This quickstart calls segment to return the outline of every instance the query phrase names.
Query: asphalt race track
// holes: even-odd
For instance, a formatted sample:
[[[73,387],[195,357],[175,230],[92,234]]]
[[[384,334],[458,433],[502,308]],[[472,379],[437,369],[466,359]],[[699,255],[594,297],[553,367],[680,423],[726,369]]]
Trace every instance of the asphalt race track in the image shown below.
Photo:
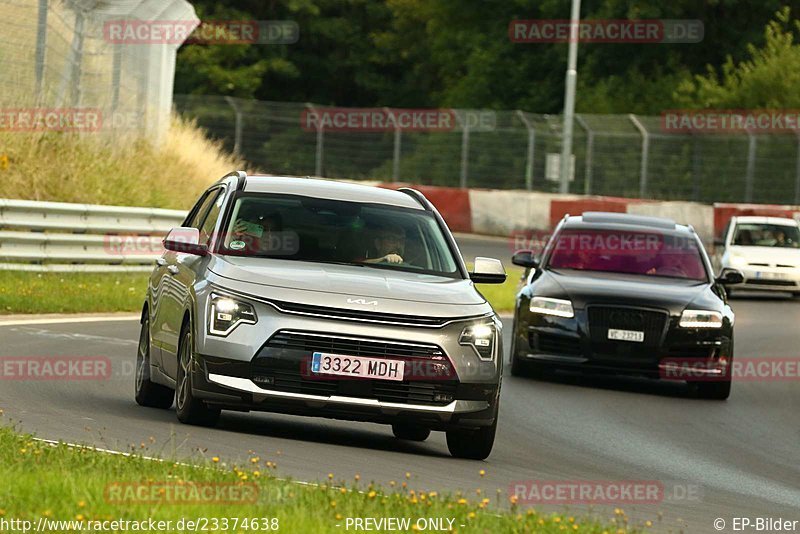
[[[278,463],[277,473],[306,481],[323,480],[331,471],[337,479],[349,479],[359,472],[362,482],[375,481],[385,486],[410,474],[410,489],[468,491],[474,498],[477,487],[492,499],[499,488],[505,495],[513,482],[529,480],[552,481],[660,481],[668,495],[661,503],[621,507],[635,520],[653,519],[656,531],[715,532],[712,522],[719,517],[730,525],[733,517],[767,517],[800,520],[800,383],[796,380],[737,381],[728,402],[695,400],[683,384],[619,378],[589,378],[561,374],[544,381],[504,376],[498,437],[492,455],[484,462],[451,459],[442,433],[434,433],[424,444],[395,440],[387,426],[257,413],[225,412],[217,429],[180,426],[173,411],[140,408],[133,400],[133,370],[139,326],[136,320],[0,326],[0,357],[72,355],[109,357],[113,373],[109,380],[73,381],[28,381],[0,380],[0,409],[23,430],[36,433],[40,437],[124,450],[155,437],[146,454],[187,457],[220,456],[226,463],[245,462],[249,450]],[[777,296],[735,297],[737,358],[797,358],[800,354],[800,301]],[[511,249],[504,240],[459,236],[463,255],[470,261],[476,255],[499,256],[508,264]],[[569,506],[576,514],[593,513],[610,518],[614,505]]]

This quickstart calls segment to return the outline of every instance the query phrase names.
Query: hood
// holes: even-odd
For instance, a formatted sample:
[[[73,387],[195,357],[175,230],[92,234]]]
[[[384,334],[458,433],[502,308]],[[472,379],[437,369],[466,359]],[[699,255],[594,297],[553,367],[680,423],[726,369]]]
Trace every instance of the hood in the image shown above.
[[[582,272],[578,275],[571,275],[564,271],[544,271],[535,283],[534,294],[559,298],[569,298],[576,308],[584,308],[589,304],[603,304],[637,306],[666,309],[673,315],[679,314],[690,304],[705,309],[718,310],[721,301],[712,291],[709,283],[689,280],[593,272]]]
[[[216,256],[209,262],[208,269],[220,277],[219,285],[265,298],[320,306],[411,315],[442,316],[452,317],[481,314],[491,310],[487,302],[476,290],[472,281],[370,267],[306,262],[289,260],[225,256]]]
[[[741,257],[748,263],[766,263],[772,266],[777,264],[786,265],[790,265],[800,267],[800,249],[776,247],[746,246],[730,246],[729,251],[730,255],[734,257]]]

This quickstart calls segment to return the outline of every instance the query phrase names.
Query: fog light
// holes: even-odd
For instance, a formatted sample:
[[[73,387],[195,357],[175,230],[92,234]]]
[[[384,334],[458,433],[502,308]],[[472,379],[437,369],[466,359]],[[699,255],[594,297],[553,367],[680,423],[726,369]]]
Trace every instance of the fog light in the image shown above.
[[[455,396],[451,394],[439,393],[435,393],[433,397],[434,402],[446,402],[448,403],[453,401],[454,397]]]

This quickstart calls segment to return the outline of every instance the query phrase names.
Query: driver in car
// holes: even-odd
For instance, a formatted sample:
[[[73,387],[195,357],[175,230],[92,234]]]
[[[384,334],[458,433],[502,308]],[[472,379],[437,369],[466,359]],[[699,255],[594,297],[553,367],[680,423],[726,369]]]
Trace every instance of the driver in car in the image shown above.
[[[399,264],[404,262],[403,256],[405,248],[405,243],[406,237],[404,229],[398,225],[387,225],[378,229],[377,234],[373,242],[377,257],[360,260],[364,263],[380,263]]]

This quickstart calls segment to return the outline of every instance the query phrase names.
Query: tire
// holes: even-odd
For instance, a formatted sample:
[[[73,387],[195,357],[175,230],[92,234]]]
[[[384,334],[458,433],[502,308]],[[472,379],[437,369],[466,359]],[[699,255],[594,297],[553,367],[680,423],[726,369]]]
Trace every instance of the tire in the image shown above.
[[[219,408],[211,408],[202,400],[194,398],[192,388],[192,375],[191,368],[193,364],[193,354],[192,331],[191,326],[187,323],[182,330],[178,351],[178,363],[176,393],[176,408],[177,418],[181,423],[202,426],[215,426],[219,419],[221,412]]]
[[[792,297],[796,299],[800,299],[800,292],[792,292]]]
[[[494,423],[490,426],[480,428],[476,430],[448,430],[446,433],[446,439],[449,451],[453,457],[476,460],[485,460],[490,454],[494,444],[497,426],[497,416]]]
[[[174,390],[165,386],[155,383],[150,380],[151,376],[150,371],[150,348],[149,315],[145,313],[142,324],[137,352],[137,356],[135,378],[135,400],[141,406],[164,409],[168,409],[172,406],[175,396]]]
[[[399,439],[414,441],[424,441],[429,437],[431,432],[430,429],[416,425],[405,423],[396,423],[392,425],[392,430],[395,437]]]
[[[517,377],[522,377],[528,375],[528,366],[517,357],[516,319],[513,324],[512,333],[512,338],[510,350],[511,375]]]
[[[725,400],[729,398],[732,383],[729,379],[728,381],[695,383],[698,398],[713,400]]]

